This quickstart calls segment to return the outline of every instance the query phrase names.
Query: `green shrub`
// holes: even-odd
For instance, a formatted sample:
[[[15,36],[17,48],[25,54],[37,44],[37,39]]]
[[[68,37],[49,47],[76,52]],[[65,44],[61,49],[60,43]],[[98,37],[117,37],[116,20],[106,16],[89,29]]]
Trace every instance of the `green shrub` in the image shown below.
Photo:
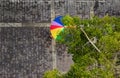
[[[52,70],[50,72],[50,70],[46,72],[45,73],[43,77],[44,78],[62,78],[61,75],[61,73],[56,69]]]
[[[80,19],[77,17],[72,17],[68,15],[67,15],[62,20],[66,27],[67,26],[74,26],[71,28],[65,28],[63,33],[59,34],[63,37],[62,38],[60,41],[57,41],[62,44],[65,44],[68,48],[68,52],[72,54],[73,56],[74,65],[70,67],[72,68],[65,74],[61,76],[58,71],[54,70],[53,71],[49,71],[45,74],[44,78],[60,78],[58,77],[67,78],[114,78],[116,61],[114,57],[116,53],[120,51],[120,18],[118,17],[112,17],[106,16],[102,18],[94,17],[91,19]]]

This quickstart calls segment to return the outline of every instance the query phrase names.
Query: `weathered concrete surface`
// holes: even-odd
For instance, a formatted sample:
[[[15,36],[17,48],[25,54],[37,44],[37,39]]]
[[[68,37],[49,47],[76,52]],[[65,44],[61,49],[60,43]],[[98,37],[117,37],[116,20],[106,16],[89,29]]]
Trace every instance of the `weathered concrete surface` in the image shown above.
[[[42,78],[43,74],[46,70],[48,70],[52,69],[52,62],[51,45],[51,40],[50,35],[49,28],[45,27],[4,27],[0,28],[0,78]],[[65,53],[66,49],[66,47],[62,45],[58,45],[56,46],[57,58],[57,68],[62,71],[66,71],[69,69],[72,62],[71,55]]]
[[[34,23],[30,22],[32,23],[0,23],[0,27],[50,27],[50,23]]]
[[[0,28],[0,61],[0,78],[41,78],[45,70],[51,69],[52,65],[51,67],[52,62],[50,50],[49,48],[51,43],[49,37],[49,32],[46,31],[49,29],[45,28],[36,28],[32,27],[26,28],[28,27],[20,28],[12,28],[8,27],[10,28]]]
[[[30,23],[28,22],[34,22],[38,23],[43,22],[50,22],[51,20],[51,0],[0,0],[0,22],[13,22],[17,23],[23,22],[27,23],[26,22]],[[95,6],[95,0],[55,0],[54,4],[55,10],[55,16],[62,15],[70,14],[71,15],[76,15],[82,18],[90,18],[90,13],[91,9]],[[106,15],[106,14],[118,16],[120,15],[120,8],[118,7],[120,7],[119,3],[120,5],[120,0],[99,0],[98,6],[97,6],[94,8],[95,14],[101,17],[102,16]]]

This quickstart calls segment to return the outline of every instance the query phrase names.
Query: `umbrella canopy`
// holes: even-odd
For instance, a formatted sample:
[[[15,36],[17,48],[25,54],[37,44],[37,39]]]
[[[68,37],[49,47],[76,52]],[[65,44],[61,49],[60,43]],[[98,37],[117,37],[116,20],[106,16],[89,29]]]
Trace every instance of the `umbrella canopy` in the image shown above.
[[[62,18],[64,17],[61,16],[59,16],[55,18],[52,22],[50,28],[51,33],[52,37],[56,40],[60,40],[61,38],[61,36],[59,35],[62,31],[63,33],[64,28],[64,24],[62,22]]]

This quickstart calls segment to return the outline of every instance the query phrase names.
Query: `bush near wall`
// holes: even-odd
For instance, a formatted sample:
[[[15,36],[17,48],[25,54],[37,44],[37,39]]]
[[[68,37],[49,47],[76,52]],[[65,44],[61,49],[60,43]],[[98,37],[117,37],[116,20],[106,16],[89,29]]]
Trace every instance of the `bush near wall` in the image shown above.
[[[115,75],[116,73],[115,68],[120,64],[119,61],[120,59],[116,58],[119,56],[117,55],[120,51],[120,17],[111,17],[107,15],[106,16],[102,18],[94,17],[91,19],[80,19],[77,17],[72,17],[68,15],[64,17],[62,21],[64,22],[65,26],[69,26],[66,28],[65,27],[65,32],[61,33],[61,35],[63,38],[59,41],[58,42],[62,44],[65,44],[68,48],[68,52],[72,54],[73,54],[73,58],[74,64],[68,72],[64,74],[58,74],[61,72],[55,72],[55,73],[52,71],[46,72],[44,78],[117,78],[119,77]],[[92,42],[95,46],[94,46],[90,43]],[[57,75],[52,75],[52,74],[56,74]],[[96,45],[97,49],[95,47]],[[90,38],[90,42],[89,40]]]

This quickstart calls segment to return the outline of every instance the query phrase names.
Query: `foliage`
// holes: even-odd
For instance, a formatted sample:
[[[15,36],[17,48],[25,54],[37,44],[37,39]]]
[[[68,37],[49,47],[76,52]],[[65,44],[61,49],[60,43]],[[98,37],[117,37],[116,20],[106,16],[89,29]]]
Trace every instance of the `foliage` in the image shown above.
[[[65,78],[114,78],[116,61],[114,58],[115,54],[120,51],[120,18],[118,17],[110,17],[107,15],[102,18],[94,17],[91,19],[81,19],[77,17],[72,17],[68,15],[66,15],[62,20],[65,26],[64,32],[60,33],[60,34],[62,37],[63,38],[59,41],[57,42],[64,44],[68,47],[68,52],[72,54],[73,54],[73,58],[74,64],[68,72],[61,77]],[[90,42],[86,36],[85,34],[86,33],[89,38],[90,38],[91,42],[95,44],[96,46],[100,51],[99,53],[96,49]],[[84,34],[84,32],[80,29],[82,29],[86,32]],[[56,78],[58,78],[59,77],[54,77]],[[54,78],[53,77],[49,77],[52,78]]]
[[[57,69],[53,69],[55,70],[45,72],[45,73],[43,78],[62,78],[60,77],[61,75],[61,74]]]

